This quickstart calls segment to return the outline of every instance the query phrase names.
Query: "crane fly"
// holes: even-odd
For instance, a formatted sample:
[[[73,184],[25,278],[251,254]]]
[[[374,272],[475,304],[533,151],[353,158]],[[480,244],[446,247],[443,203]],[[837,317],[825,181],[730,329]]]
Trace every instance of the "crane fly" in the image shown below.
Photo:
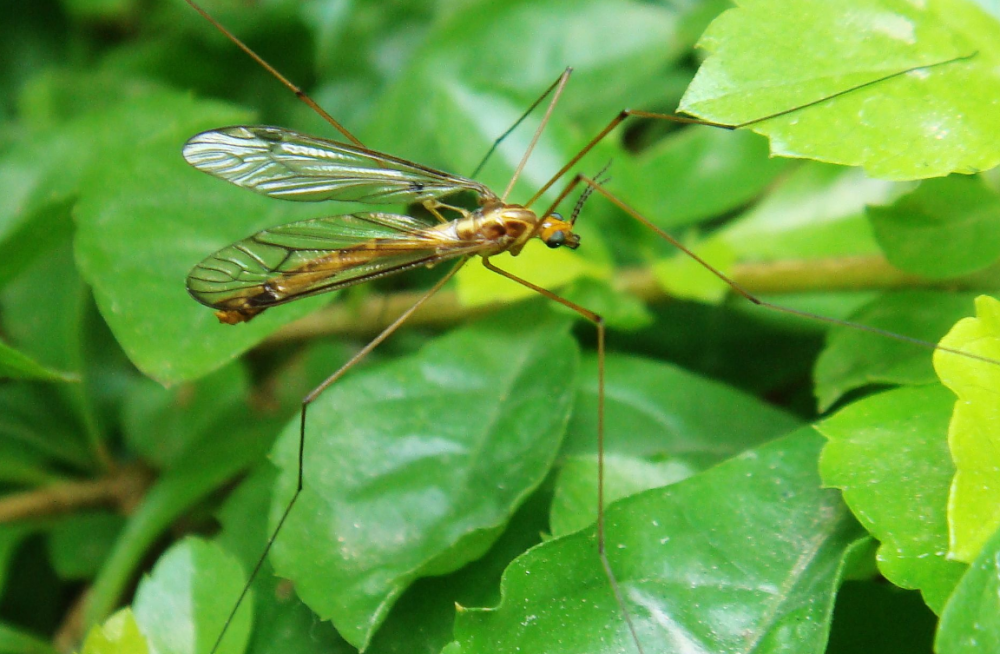
[[[495,265],[490,258],[505,253],[516,256],[535,237],[551,248],[578,248],[581,239],[574,229],[580,203],[567,220],[555,210],[576,188],[583,187],[584,197],[597,193],[705,267],[747,300],[775,311],[846,326],[929,347],[937,346],[878,329],[775,305],[754,296],[604,188],[598,179],[575,174],[545,211],[536,211],[531,207],[611,131],[630,116],[735,129],[788,113],[775,114],[736,126],[720,125],[682,116],[623,110],[523,205],[506,201],[568,82],[571,70],[567,69],[527,112],[549,98],[545,114],[505,191],[500,195],[479,182],[369,149],[193,1],[187,0],[200,14],[341,132],[350,143],[316,137],[279,127],[238,125],[209,130],[192,137],[183,148],[184,158],[197,169],[238,186],[272,198],[304,202],[349,201],[373,205],[414,204],[423,206],[430,218],[379,211],[364,211],[300,221],[265,229],[216,252],[194,267],[187,280],[188,290],[197,301],[212,308],[221,322],[232,325],[251,320],[271,307],[418,268],[454,261],[455,265],[372,340],[302,400],[299,427],[297,488],[269,537],[260,561],[249,577],[252,582],[302,491],[308,407],[316,398],[395,331],[449,281],[471,258],[479,256],[486,268],[575,311],[596,326],[598,361],[598,468],[596,537],[599,557],[633,648],[643,654],[644,647],[605,551],[603,446],[605,325],[598,314]],[[471,194],[479,205],[473,211],[444,201],[459,193]],[[249,581],[212,648],[216,651],[250,585]],[[938,349],[996,364],[992,360],[945,348]],[[912,72],[903,70],[884,79]]]
[[[313,219],[267,229],[217,252],[193,269],[188,278],[188,290],[196,300],[216,309],[219,320],[230,325],[249,320],[269,307],[420,267],[477,255],[487,258],[505,251],[517,256],[529,239],[538,238],[551,248],[577,248],[580,240],[571,223],[552,213],[541,218],[526,207],[508,204],[486,187],[474,181],[435,170],[377,152],[279,128],[238,126],[204,132],[189,140],[183,151],[185,159],[194,167],[248,189],[276,198],[302,201],[339,200],[378,204],[420,203],[439,220],[434,225],[406,215],[368,212]],[[474,211],[443,204],[437,199],[464,191],[474,193],[481,208]],[[441,210],[455,211],[461,216],[453,221],[445,219]]]

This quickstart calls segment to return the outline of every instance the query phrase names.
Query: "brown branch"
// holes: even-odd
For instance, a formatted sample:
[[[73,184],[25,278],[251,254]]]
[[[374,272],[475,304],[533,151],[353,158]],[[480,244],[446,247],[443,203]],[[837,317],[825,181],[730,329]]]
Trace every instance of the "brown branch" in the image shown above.
[[[83,639],[85,631],[84,618],[85,608],[90,589],[89,584],[86,589],[77,596],[66,613],[61,624],[53,636],[52,641],[55,648],[58,652],[64,652],[68,654],[75,651]]]
[[[0,524],[26,519],[45,517],[73,511],[85,507],[110,505],[125,513],[131,512],[142,497],[150,482],[150,475],[147,469],[137,466],[121,467],[110,475],[95,480],[63,482],[32,490],[12,494],[0,499]]]
[[[1000,272],[995,268],[957,279],[931,280],[895,269],[882,256],[865,256],[739,264],[732,271],[733,280],[751,293],[775,295],[822,291],[886,290],[907,288],[976,289],[996,289],[1000,284]],[[335,304],[284,327],[266,341],[265,346],[329,335],[366,335],[377,333],[417,301],[422,291],[370,296],[357,306]],[[413,315],[407,324],[411,326],[426,325],[441,326],[453,324],[496,311],[507,305],[501,302],[469,307],[461,305],[454,291],[441,291]],[[630,268],[618,272],[612,283],[617,290],[631,294],[648,303],[664,302],[670,299],[649,268]]]

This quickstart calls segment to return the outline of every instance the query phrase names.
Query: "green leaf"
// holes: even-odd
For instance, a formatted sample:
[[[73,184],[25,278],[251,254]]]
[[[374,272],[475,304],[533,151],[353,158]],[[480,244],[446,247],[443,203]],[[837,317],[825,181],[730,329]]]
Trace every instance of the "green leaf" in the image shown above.
[[[925,181],[914,191],[898,199],[891,206],[869,206],[866,212],[872,223],[876,236],[890,263],[902,270],[931,278],[946,278],[971,273],[986,267],[1000,259],[1000,194],[990,189],[982,179],[952,176],[945,179]]]
[[[938,385],[889,391],[858,401],[819,423],[816,428],[829,439],[819,463],[824,484],[842,489],[845,501],[867,530],[881,542],[878,558],[880,573],[899,587],[920,589],[929,607],[939,613],[966,568],[948,557],[947,496],[954,468],[947,456],[946,432],[952,401],[947,392]]]
[[[39,255],[72,231],[70,212],[79,177],[88,159],[87,151],[94,147],[93,138],[88,138],[88,125],[83,125],[71,132],[63,131],[26,138],[8,151],[0,161],[0,185],[7,190],[0,199],[0,281],[1,285],[13,279]]]
[[[902,291],[882,295],[849,316],[849,321],[924,341],[926,347],[849,327],[835,326],[829,332],[826,345],[815,365],[816,395],[820,410],[826,410],[849,391],[878,384],[907,385],[933,383],[936,379],[931,362],[931,344],[937,342],[957,320],[972,313],[974,294],[952,293],[928,291]]]
[[[3,313],[6,329],[19,348],[50,367],[70,371],[76,375],[81,383],[47,388],[42,401],[44,415],[61,413],[52,406],[66,407],[76,415],[72,440],[83,442],[88,451],[91,466],[95,468],[105,464],[103,420],[108,417],[100,415],[105,407],[98,400],[109,386],[115,384],[108,377],[129,378],[131,371],[123,361],[105,326],[96,318],[90,294],[75,265],[70,235],[65,234],[2,290]],[[45,440],[54,440],[48,434]]]
[[[357,651],[344,641],[329,623],[318,623],[314,615],[298,598],[293,591],[290,583],[276,576],[268,560],[261,561],[271,531],[268,525],[268,512],[271,501],[271,492],[278,472],[272,466],[265,463],[244,480],[218,513],[223,528],[216,542],[238,557],[244,571],[248,573],[261,564],[252,584],[252,596],[243,598],[243,604],[253,609],[254,630],[246,650],[248,654],[281,651],[295,652],[299,654],[342,652],[348,654]],[[238,592],[228,598],[231,609],[237,601]]]
[[[935,368],[943,383],[958,396],[948,433],[951,454],[957,468],[949,502],[949,515],[951,530],[951,555],[958,560],[970,563],[977,557],[981,548],[1000,525],[1000,481],[998,477],[1000,458],[996,445],[996,435],[1000,429],[1000,405],[996,402],[1000,383],[1000,342],[1000,302],[986,295],[976,299],[976,317],[963,319],[941,340],[941,346],[988,359],[984,361],[937,350],[934,357]]]
[[[4,654],[56,654],[59,652],[52,645],[23,629],[9,625],[0,623],[0,651]]]
[[[732,290],[731,286],[710,271],[703,265],[686,254],[680,252],[670,258],[656,263],[652,269],[660,286],[671,295],[679,299],[696,300],[708,303],[718,303]],[[720,240],[714,239],[692,247],[692,251],[704,260],[713,262],[713,266],[723,274],[730,276],[736,259],[736,254],[728,244]]]
[[[192,170],[179,155],[182,144],[199,130],[247,120],[247,113],[213,104],[195,102],[182,94],[162,92],[117,109],[119,115],[107,117],[117,132],[112,151],[93,169],[77,212],[79,223],[76,252],[83,275],[93,288],[101,313],[136,367],[165,384],[199,377],[218,368],[264,338],[277,327],[314,309],[317,301],[307,301],[282,310],[269,312],[249,325],[220,326],[210,310],[195,303],[185,291],[184,280],[189,269],[212,252],[263,227],[316,213],[315,208],[277,202],[228,185]],[[125,147],[141,141],[142,148]]]
[[[598,462],[596,456],[581,457],[577,456],[564,461],[560,470],[552,505],[550,526],[552,535],[558,537],[573,533],[593,524],[597,518],[596,509],[598,502]],[[604,502],[608,504],[643,491],[669,485],[683,480],[697,473],[698,469],[682,459],[650,462],[638,457],[624,455],[606,454],[604,458]]]
[[[562,297],[600,315],[604,320],[606,327],[610,330],[632,331],[650,326],[654,319],[643,303],[633,295],[618,290],[606,281],[596,279],[592,277],[581,277],[561,292]],[[554,309],[579,317],[579,313],[558,305]]]
[[[869,536],[855,541],[849,549],[845,558],[845,581],[853,581],[862,580],[871,581],[879,578],[876,559],[878,543],[873,537]]]
[[[0,378],[19,379],[30,379],[48,381],[57,381],[70,382],[80,380],[75,374],[54,370],[43,365],[21,352],[0,341]]]
[[[605,362],[605,503],[652,488],[676,482],[766,441],[791,431],[800,425],[793,417],[736,390],[678,368],[646,359],[609,354]],[[596,521],[597,493],[597,399],[596,360],[589,356],[583,365],[587,373],[577,399],[563,451],[568,456],[559,473],[551,515],[551,531],[556,536],[572,533]]]
[[[935,652],[942,654],[971,654],[1000,650],[1000,625],[995,618],[1000,612],[1000,531],[990,537],[955,590],[943,612],[935,644]]]
[[[232,364],[198,381],[168,389],[151,380],[140,380],[130,388],[122,410],[123,429],[130,446],[148,461],[162,468],[169,468],[197,440],[204,437],[218,427],[221,418],[237,409],[242,411],[241,403],[249,390],[249,382],[245,369],[240,364]]]
[[[794,417],[751,396],[713,380],[691,373],[679,367],[643,358],[609,353],[605,362],[606,377],[605,400],[605,448],[609,452],[640,457],[653,461],[678,458],[696,469],[703,469],[799,427],[801,423]],[[584,360],[583,369],[586,373],[577,396],[563,451],[564,455],[595,455],[597,446],[597,360],[593,355]]]
[[[789,168],[790,161],[768,157],[765,140],[750,133],[733,133],[711,127],[698,127],[678,131],[634,158],[616,158],[609,174],[617,181],[616,192],[644,215],[649,216],[658,226],[667,229],[690,224],[740,208],[757,196]],[[652,184],[650,180],[671,180],[670,185]]]
[[[504,533],[482,558],[449,575],[418,580],[402,595],[365,652],[373,654],[407,654],[418,651],[436,654],[454,638],[455,613],[458,606],[481,606],[499,602],[501,577],[508,564],[527,549],[539,543],[547,526],[549,493],[544,487],[529,497],[512,518]]]
[[[1000,38],[1000,24],[974,2],[942,0],[916,4],[887,0],[804,1],[791,4],[775,0],[747,0],[715,21],[698,44],[711,52],[682,101],[680,110],[719,123],[738,125],[784,112],[788,113],[750,126],[754,131],[770,136],[772,154],[863,166],[870,175],[890,179],[914,179],[985,170],[1000,164],[1000,116],[991,103],[1000,92],[995,44]]]
[[[45,249],[42,257],[20,271],[16,279],[4,286],[2,294],[4,326],[12,342],[27,354],[50,367],[67,370],[79,374],[84,371],[83,341],[86,337],[83,332],[88,295],[73,261],[72,242],[69,234],[64,234]]]
[[[53,245],[70,236],[72,231],[71,211],[73,199],[60,198],[31,211],[22,207],[18,208],[19,216],[4,215],[0,214],[0,286],[8,283],[22,273],[35,260],[46,253]],[[8,177],[5,162],[0,162],[0,184]],[[18,174],[14,174],[14,183],[19,183]],[[6,209],[0,205],[0,211]]]
[[[557,291],[563,286],[586,275],[606,278],[610,272],[606,266],[596,264],[566,248],[551,251],[539,242],[531,241],[517,258],[504,258],[498,267],[544,288]],[[507,302],[538,296],[537,292],[491,271],[482,266],[479,261],[471,261],[457,276],[456,290],[463,305],[472,306],[496,302]]]
[[[89,512],[75,514],[53,526],[49,534],[48,547],[50,559],[55,570],[63,579],[88,579],[94,576],[111,550],[126,521],[120,515],[104,512]]]
[[[635,2],[608,3],[596,0],[575,3],[571,12],[558,0],[499,2],[495,0],[469,5],[446,16],[424,40],[424,45],[409,58],[409,65],[383,97],[365,135],[371,145],[429,164],[468,174],[496,138],[512,125],[525,108],[571,64],[575,73],[559,107],[564,115],[589,117],[588,131],[595,132],[621,109],[623,96],[640,103],[660,90],[649,80],[661,77],[664,64],[681,56],[683,42],[675,37],[686,12]],[[521,182],[525,188],[538,188],[578,147],[546,133]],[[503,144],[481,180],[500,189],[506,184],[530,137],[536,121],[531,119]],[[497,47],[513,34],[529,35],[516,47]],[[461,100],[479,99],[475,104]],[[600,93],[586,91],[600,87]]]
[[[151,651],[149,643],[141,631],[130,608],[124,608],[110,617],[101,625],[94,626],[88,634],[82,649],[82,654],[147,654]]]
[[[221,626],[229,615],[233,603],[231,598],[237,596],[246,580],[236,560],[216,545],[194,538],[188,538],[176,544],[160,559],[149,577],[144,578],[138,588],[133,606],[136,621],[149,640],[152,651],[174,654],[207,654],[212,651]],[[243,651],[250,631],[249,603],[246,608],[238,611],[227,631],[227,637],[215,651],[221,654],[237,654]]]
[[[763,199],[719,231],[715,237],[723,240],[743,259],[768,261],[793,259],[805,259],[878,253],[878,247],[864,218],[865,205],[889,203],[906,189],[907,185],[871,179],[858,170],[807,162],[779,180]]]
[[[835,492],[821,489],[814,469],[821,441],[812,431],[800,431],[670,487],[644,492],[607,509],[608,559],[646,654],[687,649],[694,651],[744,651],[747,642],[755,643],[755,652],[823,652],[844,552],[861,534]],[[621,652],[635,648],[598,557],[593,529],[537,546],[515,561],[503,576],[503,600],[498,608],[460,611],[455,631],[463,654],[536,651],[557,652]]]
[[[42,74],[28,80],[21,92],[19,102],[22,119],[35,135],[58,134],[64,126],[73,131],[76,120],[87,114],[99,115],[114,108],[124,98],[132,98],[152,91],[157,86],[148,79],[138,79],[121,71],[95,70],[89,67],[85,71],[51,67]],[[84,173],[84,169],[73,171],[62,171],[71,173],[70,180],[76,173]],[[59,175],[54,175],[47,183],[57,179]],[[75,153],[85,156],[93,153]],[[97,131],[93,136],[99,136],[101,132]],[[37,137],[27,140],[35,141]]]
[[[25,112],[28,125],[17,133],[18,138],[0,160],[0,186],[7,190],[0,199],[0,286],[14,277],[37,256],[72,234],[74,202],[87,187],[85,180],[93,168],[108,158],[109,151],[134,145],[123,133],[130,121],[124,121],[118,107],[123,100],[140,103],[138,98],[147,98],[158,92],[155,85],[120,75],[112,76],[87,70],[67,76],[50,73],[32,80],[28,88]],[[154,130],[163,117],[139,113],[131,115],[131,127],[139,127],[135,136],[140,139]],[[35,115],[51,113],[32,104],[34,95],[55,92],[52,87],[62,92],[51,112],[63,114],[59,117]],[[138,117],[146,129],[135,124]]]
[[[311,403],[307,426],[305,487],[272,550],[277,573],[296,582],[296,592],[322,619],[331,619],[344,638],[362,650],[397,598],[417,577],[450,572],[485,552],[527,494],[541,483],[555,459],[570,410],[577,359],[574,343],[565,332],[570,322],[535,304],[508,317],[460,330],[425,347],[419,354],[344,379]],[[276,523],[288,504],[298,473],[299,419],[289,425],[272,454],[282,473],[272,506],[272,523]]]
[[[80,434],[80,423],[65,404],[53,396],[51,384],[35,382],[31,383],[22,383],[0,385],[0,447],[3,451],[0,467],[13,476],[2,475],[9,480],[15,480],[23,473],[28,475],[26,480],[48,481],[65,476],[65,472],[49,471],[28,472],[43,460],[80,470],[87,470],[94,462]]]

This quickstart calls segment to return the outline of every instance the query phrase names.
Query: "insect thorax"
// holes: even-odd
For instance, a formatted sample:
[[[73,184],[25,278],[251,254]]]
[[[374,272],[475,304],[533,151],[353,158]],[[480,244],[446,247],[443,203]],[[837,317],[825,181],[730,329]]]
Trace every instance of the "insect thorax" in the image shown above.
[[[481,253],[487,256],[507,251],[514,255],[518,254],[526,242],[536,234],[539,226],[539,218],[533,211],[520,205],[497,204],[487,205],[463,218],[455,221],[454,228],[458,238],[481,243],[486,246]]]

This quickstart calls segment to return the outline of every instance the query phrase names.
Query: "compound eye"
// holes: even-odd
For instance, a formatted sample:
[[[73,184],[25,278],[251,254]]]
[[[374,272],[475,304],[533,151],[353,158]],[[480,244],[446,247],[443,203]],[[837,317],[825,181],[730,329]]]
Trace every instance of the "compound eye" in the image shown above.
[[[545,242],[548,247],[552,248],[556,248],[562,246],[566,243],[566,236],[563,231],[559,230],[552,233]]]

